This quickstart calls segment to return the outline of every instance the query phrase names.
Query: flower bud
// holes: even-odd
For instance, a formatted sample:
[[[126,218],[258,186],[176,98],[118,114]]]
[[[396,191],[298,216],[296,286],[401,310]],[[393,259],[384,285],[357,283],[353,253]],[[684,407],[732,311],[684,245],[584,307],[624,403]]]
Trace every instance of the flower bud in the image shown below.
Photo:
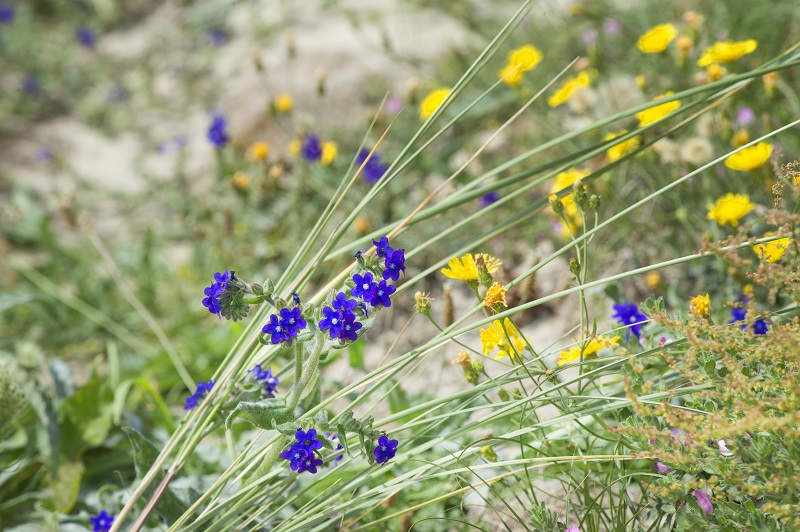
[[[487,445],[480,448],[479,452],[487,461],[492,462],[497,462],[498,458],[496,453],[491,446]]]
[[[574,257],[570,259],[569,264],[569,268],[570,270],[576,277],[580,275],[581,268],[578,259]]]
[[[509,394],[504,389],[500,389],[498,393],[498,397],[499,397],[501,401],[508,401],[510,398]]]
[[[471,366],[476,372],[480,373],[484,372],[484,365],[482,361],[478,359],[472,361]]]
[[[553,211],[556,215],[560,215],[564,210],[564,206],[561,200],[557,194],[551,194],[548,198],[549,203]]]
[[[432,304],[432,299],[429,294],[419,291],[415,293],[415,308],[418,313],[428,316],[430,315]]]

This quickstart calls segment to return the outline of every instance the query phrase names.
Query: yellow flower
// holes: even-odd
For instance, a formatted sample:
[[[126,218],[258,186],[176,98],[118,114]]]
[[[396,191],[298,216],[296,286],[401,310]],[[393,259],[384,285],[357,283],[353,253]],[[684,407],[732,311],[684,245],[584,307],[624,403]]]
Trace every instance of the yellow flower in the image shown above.
[[[472,363],[470,355],[464,351],[458,351],[456,359],[454,359],[452,363],[461,365],[462,367],[471,366]]]
[[[508,57],[508,65],[519,66],[521,71],[528,71],[534,69],[542,59],[542,52],[532,45],[525,45],[511,51]]]
[[[621,158],[628,153],[635,151],[639,147],[640,143],[639,137],[636,136],[614,145],[607,150],[606,155],[610,162],[613,162]],[[617,133],[610,133],[605,136],[603,140],[610,140],[627,133],[627,130],[623,130]]]
[[[754,245],[753,248],[754,252],[761,258],[770,263],[774,263],[780,260],[789,245],[789,238],[787,237],[768,242]],[[775,232],[767,232],[762,236],[766,237],[771,236],[775,236]]]
[[[650,271],[645,276],[645,283],[649,290],[653,291],[661,285],[662,279],[660,272],[656,271]]]
[[[635,76],[634,81],[636,85],[640,88],[644,88],[644,85],[645,87],[647,81],[646,76],[640,74]]]
[[[483,300],[482,304],[487,307],[493,310],[499,306],[506,307],[507,303],[505,298],[507,290],[497,282],[494,282],[492,286],[488,290]]]
[[[698,295],[690,300],[690,312],[698,316],[708,316],[710,311],[711,307],[710,297],[708,293],[704,296],[702,295]]]
[[[746,129],[740,129],[735,132],[731,139],[731,143],[732,147],[736,148],[740,147],[749,142],[750,139],[749,134]]]
[[[585,347],[583,351],[584,359],[595,358],[598,351],[604,348],[615,346],[620,336],[611,337],[599,335],[595,338],[592,338]],[[579,359],[581,355],[581,346],[576,346],[561,353],[558,365],[561,366]]]
[[[561,105],[567,101],[577,90],[587,87],[590,83],[589,73],[583,72],[577,76],[566,80],[554,94],[547,101],[548,106],[553,107],[553,108]]]
[[[291,96],[285,93],[281,93],[276,96],[274,100],[274,107],[277,111],[282,112],[288,112],[292,110],[293,106],[293,100]]]
[[[706,49],[699,59],[697,65],[701,67],[705,67],[713,63],[728,62],[734,61],[745,55],[753,52],[757,47],[757,41],[753,39],[737,42],[729,41],[719,41],[715,43],[710,47]]]
[[[758,144],[744,149],[726,158],[724,162],[727,167],[734,170],[745,171],[753,170],[763,165],[770,157],[773,149],[773,145],[766,142],[759,142]]]
[[[656,26],[650,29],[639,38],[637,42],[637,48],[643,53],[659,53],[664,51],[668,45],[677,35],[677,31],[674,25],[668,23]]]
[[[499,350],[494,358],[499,359],[506,356],[515,357],[522,352],[526,344],[524,338],[522,338],[516,328],[507,317],[502,322],[499,320],[493,321],[487,329],[480,329],[480,339],[482,344],[483,354],[488,355],[495,349]]]
[[[268,155],[270,147],[268,143],[264,142],[256,142],[251,145],[248,150],[247,154],[248,158],[254,161],[262,161],[266,159]]]
[[[323,142],[321,145],[321,149],[322,151],[320,160],[323,165],[330,165],[333,161],[338,153],[337,144],[334,142]]]
[[[249,189],[250,183],[249,177],[246,173],[241,171],[236,171],[232,178],[232,183],[235,188],[243,192],[245,192]]]
[[[454,257],[448,262],[448,268],[442,268],[441,271],[447,277],[469,282],[478,280],[478,270],[472,254],[468,253],[461,258],[461,259]],[[501,262],[496,258],[486,254],[478,254],[475,256],[482,256],[486,265],[488,273],[493,273],[497,271]]]
[[[682,35],[677,38],[676,45],[679,55],[684,58],[688,56],[694,44],[694,42],[692,38],[686,35]]]
[[[450,93],[452,89],[446,88],[440,88],[429,93],[423,100],[420,105],[420,119],[424,121],[432,115],[441,105]]]
[[[565,188],[572,186],[575,182],[582,179],[590,174],[590,170],[575,168],[557,174],[551,187],[551,193],[559,192]],[[574,200],[572,194],[570,194],[563,198],[562,202],[565,207],[568,207],[574,205]]]
[[[706,72],[708,81],[716,81],[722,78],[727,72],[725,68],[716,63],[712,63],[706,68]]]
[[[289,144],[287,149],[288,149],[289,154],[293,156],[297,156],[299,154],[301,146],[301,141],[298,139],[293,139]]]
[[[670,113],[680,108],[681,104],[679,100],[674,100],[644,110],[635,114],[636,117],[639,121],[639,127],[643,127],[664,117]],[[674,92],[669,91],[665,93],[657,96],[653,100],[653,101],[670,96]]]
[[[520,65],[516,65],[508,63],[498,74],[498,78],[503,80],[503,82],[509,86],[518,86],[522,80],[522,73],[523,71]]]
[[[717,200],[715,204],[708,204],[707,207],[709,211],[707,215],[707,219],[716,221],[721,225],[728,223],[734,227],[738,226],[738,222],[746,215],[754,209],[754,204],[750,202],[749,196],[729,193],[727,195]]]

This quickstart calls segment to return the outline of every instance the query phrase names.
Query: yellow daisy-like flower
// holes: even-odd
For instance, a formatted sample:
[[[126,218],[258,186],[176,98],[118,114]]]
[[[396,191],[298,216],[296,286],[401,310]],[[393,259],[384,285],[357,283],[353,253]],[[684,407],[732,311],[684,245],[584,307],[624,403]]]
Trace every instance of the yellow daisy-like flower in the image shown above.
[[[610,162],[613,162],[621,158],[625,155],[636,150],[640,144],[639,136],[636,136],[612,146],[605,152]],[[617,133],[608,133],[602,140],[610,140],[627,133],[627,130],[623,130]]]
[[[298,139],[293,139],[288,145],[287,149],[290,155],[295,156],[299,154],[301,147],[301,141]]]
[[[753,52],[757,48],[758,42],[752,38],[748,40],[736,42],[730,41],[719,41],[715,43],[710,47],[706,49],[699,59],[697,65],[701,67],[705,67],[713,63],[730,62],[734,61],[745,55]]]
[[[698,295],[690,300],[690,310],[692,314],[699,316],[708,316],[710,311],[711,307],[710,297],[708,293],[704,296],[702,295]]]
[[[542,59],[542,54],[540,50],[531,45],[526,45],[513,50],[509,53],[508,60],[509,65],[519,66],[522,71],[528,71],[534,69]]]
[[[488,290],[483,300],[482,304],[487,307],[493,310],[498,306],[507,307],[506,296],[507,289],[502,286],[498,282],[494,282],[492,286]]]
[[[336,157],[338,150],[336,142],[323,142],[321,145],[321,152],[320,162],[324,165],[330,165]]]
[[[636,117],[639,121],[639,126],[642,127],[654,122],[662,118],[681,107],[681,102],[678,100],[674,100],[644,110],[635,114]],[[657,96],[652,100],[655,101],[667,97],[673,94],[672,90]]]
[[[292,110],[293,106],[293,100],[291,96],[285,93],[281,93],[276,96],[273,103],[275,109],[280,112],[288,112]]]
[[[563,104],[577,91],[590,85],[590,77],[588,73],[582,72],[577,76],[566,80],[552,96],[548,99],[547,104],[550,107],[554,108]]]
[[[787,237],[768,242],[754,245],[753,250],[759,257],[767,262],[772,263],[778,262],[785,252],[789,245],[789,238]],[[762,236],[766,237],[771,236],[775,236],[775,232],[767,232]]]
[[[508,318],[505,318],[502,322],[499,320],[493,321],[487,329],[480,329],[480,337],[483,353],[488,356],[493,350],[497,349],[496,360],[505,357],[515,357],[522,352],[526,345],[525,341]]]
[[[269,153],[270,147],[268,143],[264,142],[256,142],[251,145],[247,151],[247,155],[250,160],[257,161],[262,161],[266,159]]]
[[[523,71],[520,65],[516,65],[509,63],[498,73],[498,78],[502,80],[506,85],[514,87],[519,85],[522,80],[522,73]]]
[[[577,181],[582,179],[590,174],[590,170],[577,168],[573,168],[556,175],[552,186],[550,192],[555,193],[573,185]],[[570,194],[561,200],[564,206],[567,207],[574,205],[574,200],[572,194]]]
[[[743,171],[753,170],[760,167],[770,158],[773,148],[772,144],[765,142],[759,142],[758,144],[744,149],[732,155],[725,159],[724,164],[729,168],[734,170]]]
[[[420,119],[424,121],[430,117],[441,105],[450,93],[452,89],[446,88],[440,88],[429,93],[422,101],[419,108],[420,114]]]
[[[640,36],[637,42],[637,48],[643,53],[659,53],[664,51],[669,44],[677,35],[677,30],[673,24],[669,23],[655,26]]]
[[[721,226],[727,223],[734,227],[738,226],[739,221],[750,212],[754,209],[754,204],[750,202],[749,196],[737,194],[729,193],[721,198],[717,199],[716,203],[707,205],[708,210],[707,219],[717,221]]]
[[[584,359],[595,358],[598,351],[604,348],[616,346],[620,336],[611,337],[599,335],[597,337],[590,340],[583,351]],[[581,346],[576,346],[568,350],[561,352],[558,365],[561,366],[579,359],[581,355]]]
[[[469,253],[460,258],[454,257],[448,262],[448,268],[442,268],[441,271],[447,277],[468,282],[478,280],[478,270],[473,255]],[[489,273],[495,273],[501,264],[498,259],[486,254],[478,254],[475,256],[482,256]]]

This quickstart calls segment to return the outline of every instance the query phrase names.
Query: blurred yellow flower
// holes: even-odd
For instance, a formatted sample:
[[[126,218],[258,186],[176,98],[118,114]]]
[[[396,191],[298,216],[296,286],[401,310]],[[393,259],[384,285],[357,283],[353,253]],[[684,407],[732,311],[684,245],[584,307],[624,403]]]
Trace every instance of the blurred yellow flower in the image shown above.
[[[734,61],[745,55],[753,52],[757,47],[757,41],[753,39],[737,42],[729,41],[718,41],[704,51],[696,64],[701,67],[705,67],[713,63],[730,62]]]
[[[750,139],[748,131],[745,129],[738,129],[734,134],[731,139],[731,146],[735,148],[740,147],[749,142]]]
[[[581,72],[578,76],[567,79],[551,97],[547,101],[547,105],[554,108],[563,104],[577,91],[590,85],[590,79],[589,74],[585,72]]]
[[[640,88],[644,88],[647,82],[646,76],[640,74],[635,76],[634,81],[636,85]]]
[[[664,117],[670,113],[680,108],[681,104],[680,100],[674,100],[646,109],[635,114],[636,117],[639,121],[639,127],[643,127]],[[672,90],[657,96],[652,101],[667,97],[673,94]]]
[[[321,145],[322,154],[321,152],[320,162],[324,165],[330,165],[335,158],[338,152],[337,143],[328,141],[330,142],[323,142]]]
[[[280,112],[288,112],[292,110],[293,106],[293,100],[291,96],[285,93],[279,93],[275,98],[273,104],[275,109]]]
[[[611,337],[599,335],[597,337],[590,340],[583,351],[584,359],[595,358],[598,351],[604,348],[616,346],[619,336]],[[581,346],[576,346],[568,350],[561,352],[558,365],[561,366],[579,359],[581,355]]]
[[[690,312],[698,316],[708,316],[710,311],[711,307],[710,297],[708,293],[704,296],[702,295],[698,295],[690,300]]]
[[[766,142],[760,142],[757,144],[741,150],[725,159],[724,164],[729,168],[734,170],[743,171],[753,170],[760,167],[770,158],[773,149],[773,145]]]
[[[524,350],[526,343],[524,339],[520,334],[509,318],[505,318],[502,322],[499,320],[493,321],[487,329],[480,329],[480,337],[483,353],[488,356],[495,349],[499,350],[494,358],[499,359],[505,357],[515,357]]]
[[[661,285],[662,280],[662,276],[660,272],[656,271],[649,271],[645,276],[645,283],[649,290],[653,291]]]
[[[245,192],[249,189],[250,183],[249,177],[246,173],[241,171],[234,172],[232,179],[232,183],[235,188],[243,192]]]
[[[677,38],[676,45],[679,55],[684,58],[688,56],[692,49],[694,42],[692,38],[686,35],[682,35]]]
[[[293,139],[288,145],[287,149],[290,155],[295,156],[299,154],[301,146],[301,141],[298,139]]]
[[[664,51],[668,45],[677,35],[677,31],[674,25],[669,23],[655,26],[640,36],[637,42],[637,48],[643,53],[659,53]]]
[[[470,252],[460,258],[454,257],[448,262],[448,268],[442,268],[441,271],[447,277],[469,282],[478,280],[478,270],[475,261],[475,259]],[[486,265],[487,270],[490,274],[496,272],[501,264],[499,260],[487,254],[477,254],[476,257],[482,257]]]
[[[716,63],[712,63],[706,68],[707,80],[710,81],[716,81],[722,78],[727,72],[725,68],[720,65]]]
[[[610,162],[613,162],[621,158],[625,155],[634,151],[639,147],[640,143],[639,137],[636,136],[614,145],[605,152]],[[617,133],[610,133],[604,136],[603,140],[610,140],[627,133],[627,130],[623,130]]]
[[[496,312],[494,308],[500,306],[504,307],[507,305],[505,296],[506,296],[507,289],[502,286],[498,282],[494,282],[492,286],[488,290],[483,300],[482,304]]]
[[[531,45],[526,45],[513,50],[509,53],[508,60],[508,65],[519,65],[521,71],[526,71],[534,69],[542,59],[542,54],[540,50]]]
[[[522,80],[522,73],[523,71],[520,65],[515,65],[508,63],[498,74],[498,78],[502,80],[507,86],[518,86]]]
[[[446,88],[440,88],[429,93],[422,101],[419,108],[420,114],[420,119],[424,121],[430,117],[441,105],[450,93],[452,89]]]
[[[713,204],[707,204],[708,211],[707,219],[716,221],[722,226],[727,223],[734,227],[738,226],[739,221],[750,212],[754,209],[754,204],[750,202],[749,196],[737,194],[730,193],[719,199]]]
[[[247,155],[250,160],[257,161],[262,161],[266,159],[268,155],[270,147],[268,143],[264,142],[256,142],[251,145],[248,150]]]
[[[754,252],[762,259],[770,263],[775,263],[782,257],[789,245],[789,238],[787,237],[768,242],[754,245],[753,248]],[[775,236],[775,232],[765,232],[763,237]]]
[[[577,168],[573,168],[556,175],[550,190],[551,193],[559,192],[565,188],[572,186],[575,182],[582,179],[590,174],[591,170]],[[564,206],[567,207],[574,205],[574,200],[572,194],[569,194],[561,200]]]

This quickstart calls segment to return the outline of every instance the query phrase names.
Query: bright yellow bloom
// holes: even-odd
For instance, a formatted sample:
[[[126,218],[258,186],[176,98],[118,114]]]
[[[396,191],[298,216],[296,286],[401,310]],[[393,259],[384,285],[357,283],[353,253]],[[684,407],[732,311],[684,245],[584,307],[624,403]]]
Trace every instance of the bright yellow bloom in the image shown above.
[[[589,74],[585,72],[581,72],[578,76],[567,79],[551,97],[547,101],[548,106],[553,108],[561,105],[567,101],[577,90],[587,87],[590,83],[590,79]]]
[[[521,47],[511,51],[508,57],[508,65],[519,66],[521,71],[528,71],[534,69],[542,59],[542,52],[532,45],[525,45]]]
[[[430,117],[441,105],[451,92],[451,89],[447,88],[440,88],[429,93],[422,101],[420,105],[420,119],[424,121]]]
[[[720,65],[716,63],[711,63],[706,69],[707,79],[709,82],[716,81],[722,78],[727,72],[725,68]]]
[[[590,170],[577,168],[573,168],[557,174],[551,187],[551,193],[559,192],[565,188],[572,186],[575,182],[582,179],[590,174]],[[570,194],[562,199],[562,203],[566,207],[574,205],[574,200],[572,194]]]
[[[264,142],[256,142],[251,145],[248,150],[247,154],[248,158],[254,161],[262,161],[266,159],[268,155],[270,147],[268,143]]]
[[[285,93],[281,93],[276,96],[274,100],[274,107],[277,111],[282,112],[288,112],[292,110],[293,106],[293,100],[291,96]]]
[[[620,336],[611,337],[599,335],[597,337],[590,340],[583,351],[584,359],[595,358],[598,351],[604,348],[615,346]],[[581,346],[576,346],[561,353],[558,365],[561,366],[579,359],[581,355]]]
[[[680,108],[681,104],[679,100],[674,100],[669,102],[665,103],[646,109],[635,114],[636,117],[639,121],[639,126],[643,127],[664,117],[670,113]],[[665,93],[657,96],[653,100],[653,101],[670,96],[674,92],[669,91]]]
[[[606,155],[610,162],[613,162],[621,158],[625,155],[636,150],[640,146],[640,141],[638,135],[629,139],[614,145],[607,150]],[[623,130],[617,133],[610,133],[605,136],[603,140],[610,140],[627,133],[627,130]]]
[[[338,152],[337,144],[334,142],[323,142],[321,145],[321,149],[322,151],[320,161],[323,165],[330,165],[335,158]]]
[[[522,73],[523,71],[520,65],[516,65],[509,63],[498,73],[498,78],[503,80],[503,82],[509,86],[518,86],[522,80]]]
[[[507,317],[502,322],[499,320],[493,321],[487,329],[480,329],[480,339],[482,344],[483,354],[488,355],[495,349],[499,350],[494,358],[499,359],[503,357],[514,357],[523,351],[526,345],[525,341],[516,328]]]
[[[301,141],[298,139],[293,139],[289,144],[287,149],[288,149],[289,154],[293,156],[297,156],[299,154],[301,146]]]
[[[448,268],[442,268],[441,271],[447,277],[469,282],[478,280],[478,270],[472,254],[468,253],[460,258],[454,257],[448,262]],[[486,264],[487,271],[490,273],[495,273],[501,264],[498,259],[486,254],[477,254],[476,257],[481,256]]]
[[[753,39],[737,42],[729,41],[719,41],[715,43],[704,52],[698,60],[697,65],[701,67],[705,67],[713,63],[728,62],[734,61],[745,55],[753,52],[757,47],[757,41]]]
[[[241,171],[236,171],[232,178],[233,186],[240,191],[245,192],[249,189],[250,185],[250,181],[249,177],[246,173]]]
[[[707,215],[707,219],[716,221],[721,225],[728,223],[734,227],[738,226],[738,222],[746,215],[754,209],[754,204],[750,202],[749,196],[729,193],[727,195],[717,200],[715,204],[708,204],[707,207],[709,211]]]
[[[506,299],[506,295],[507,289],[502,286],[497,282],[494,282],[492,286],[488,290],[482,302],[484,306],[494,310],[495,307],[503,305],[503,307],[507,306]]]
[[[704,296],[702,295],[698,295],[690,300],[690,312],[698,316],[708,316],[710,311],[711,307],[710,297],[708,293]]]
[[[637,42],[637,48],[643,53],[659,53],[664,51],[668,45],[677,35],[677,31],[674,25],[668,23],[656,26],[650,29],[639,38]]]
[[[770,263],[774,263],[780,260],[789,245],[789,238],[788,237],[754,245],[753,248],[754,252],[761,258]],[[766,237],[771,236],[775,236],[775,232],[767,232],[762,236]]]
[[[753,170],[763,165],[770,157],[773,149],[773,145],[766,142],[759,142],[758,144],[744,149],[726,158],[724,162],[727,167],[734,170],[745,171]]]
[[[657,271],[650,271],[645,276],[645,283],[649,290],[653,291],[661,285],[662,279],[662,275]]]

